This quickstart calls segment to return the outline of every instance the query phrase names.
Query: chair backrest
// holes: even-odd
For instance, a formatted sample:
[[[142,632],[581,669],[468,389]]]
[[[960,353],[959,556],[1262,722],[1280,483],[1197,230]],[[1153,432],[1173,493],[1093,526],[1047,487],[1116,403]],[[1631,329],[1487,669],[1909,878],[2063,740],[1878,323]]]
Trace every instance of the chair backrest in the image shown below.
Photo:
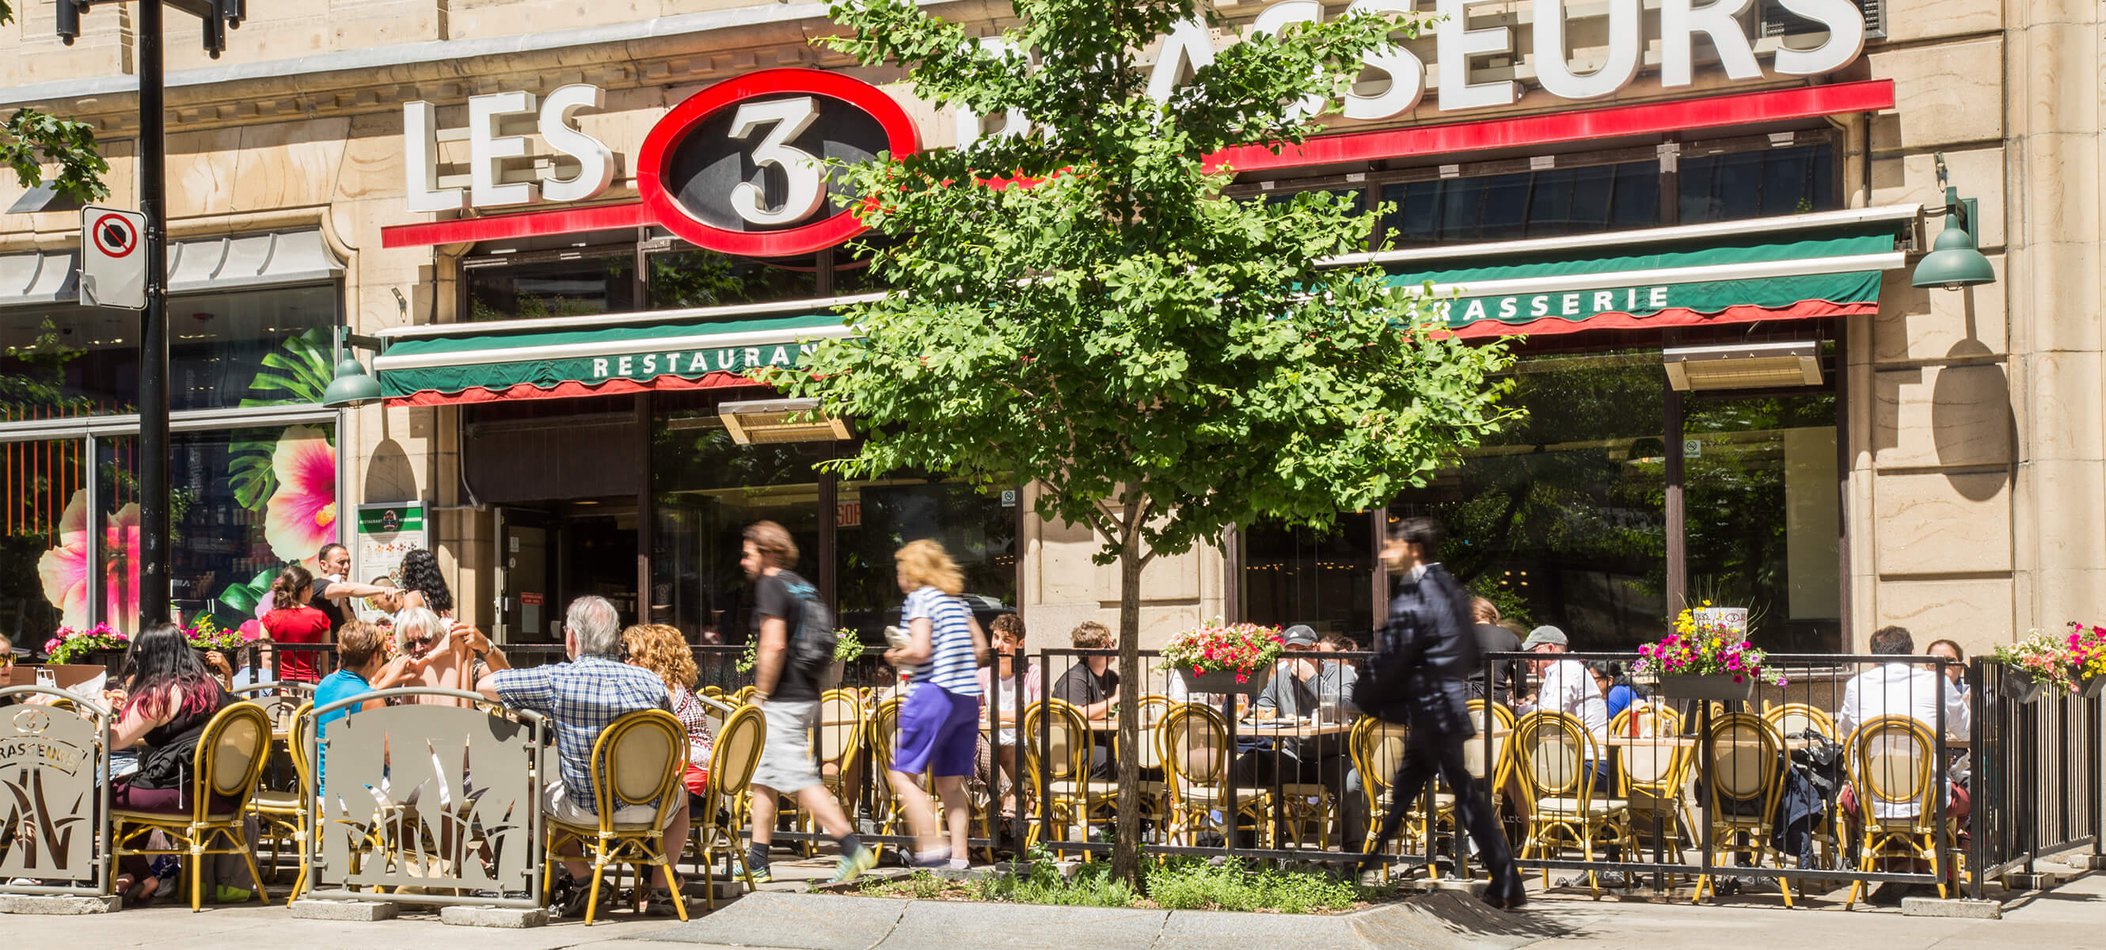
[[[1081,779],[1087,771],[1092,739],[1085,718],[1077,707],[1060,699],[1046,699],[1026,706],[1022,718],[1023,737],[1027,763],[1035,775],[1041,774],[1049,781],[1071,781]],[[1041,729],[1046,731],[1044,760],[1041,759]]]
[[[740,688],[731,694],[735,703],[740,704],[745,704],[750,702],[752,696],[755,691],[755,686],[748,685]]]
[[[1838,738],[1833,718],[1825,711],[1806,703],[1788,703],[1767,708],[1762,717],[1774,726],[1782,737],[1790,737],[1812,732],[1834,741]]]
[[[313,702],[302,702],[294,712],[288,732],[288,750],[295,773],[301,802],[310,804],[316,795],[316,777],[313,773],[313,763],[309,761],[306,752],[308,743],[312,741],[316,730],[316,720]]]
[[[866,727],[866,715],[860,698],[854,690],[836,689],[825,691],[820,701],[818,722],[815,738],[822,762],[844,772],[851,767],[861,747]]]
[[[1531,798],[1570,798],[1579,800],[1583,806],[1599,793],[1588,780],[1591,769],[1587,764],[1599,758],[1593,737],[1581,720],[1567,713],[1539,709],[1521,717],[1515,725],[1512,742],[1514,764],[1525,791]]]
[[[1608,729],[1610,736],[1636,737],[1677,736],[1681,730],[1681,715],[1671,707],[1654,699],[1636,702],[1617,714]]]
[[[271,723],[263,708],[252,702],[236,702],[225,707],[212,717],[202,733],[194,754],[194,819],[202,822],[211,814],[213,805],[220,801],[246,802],[253,797],[269,750]]]
[[[688,739],[684,726],[671,713],[661,709],[644,709],[625,714],[604,729],[593,745],[594,800],[602,832],[612,830],[615,813],[622,807],[640,804],[656,804],[659,813],[652,827],[662,827],[675,802],[673,792],[680,784],[688,759]]]
[[[756,768],[765,744],[766,733],[764,712],[760,708],[748,705],[737,708],[725,720],[722,729],[717,732],[712,754],[709,781],[710,793],[730,802],[746,789]],[[716,808],[705,808],[705,814],[715,815]]]
[[[873,767],[880,775],[876,785],[881,795],[889,793],[889,783],[884,780],[881,773],[889,770],[895,758],[899,716],[905,700],[895,696],[879,701],[873,709],[865,730],[866,743],[871,751]]]
[[[1156,729],[1159,759],[1165,771],[1166,783],[1173,796],[1180,796],[1190,786],[1206,787],[1223,785],[1230,757],[1226,722],[1219,711],[1200,703],[1177,703],[1168,708]]]
[[[1889,715],[1872,718],[1858,728],[1849,745],[1851,778],[1859,793],[1862,814],[1887,824],[1906,822],[1926,831],[1935,829],[1937,743],[1929,727],[1910,716]],[[1877,812],[1886,812],[1894,817],[1878,819]]]
[[[1766,817],[1772,809],[1776,795],[1781,791],[1784,767],[1781,755],[1783,743],[1774,727],[1756,714],[1737,712],[1713,717],[1708,735],[1702,739],[1711,749],[1711,774],[1706,777],[1715,805],[1729,801],[1754,804],[1759,810],[1751,814],[1741,810],[1748,817]]]
[[[1510,746],[1515,720],[1510,708],[1500,704],[1489,704],[1483,699],[1468,700],[1468,712],[1479,734],[1465,742],[1463,749],[1466,768],[1473,777],[1491,782],[1490,787],[1495,790],[1503,786],[1512,764]],[[1485,737],[1488,732],[1490,736],[1489,759]]]
[[[1169,697],[1159,694],[1151,694],[1142,697],[1133,707],[1132,714],[1140,716],[1138,727],[1140,738],[1137,758],[1140,769],[1161,769],[1161,746],[1157,736],[1157,728],[1173,704]],[[1122,754],[1117,739],[1118,733],[1114,732],[1114,749]]]
[[[1348,750],[1365,788],[1378,797],[1387,792],[1390,783],[1403,759],[1409,733],[1408,727],[1369,717],[1364,717],[1355,724],[1349,736]]]

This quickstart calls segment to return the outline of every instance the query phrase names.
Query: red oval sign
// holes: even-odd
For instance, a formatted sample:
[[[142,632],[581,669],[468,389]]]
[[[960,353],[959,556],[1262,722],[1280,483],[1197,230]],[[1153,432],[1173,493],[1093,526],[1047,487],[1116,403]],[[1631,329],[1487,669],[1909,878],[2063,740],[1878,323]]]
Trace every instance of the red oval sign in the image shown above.
[[[759,71],[713,85],[677,105],[652,128],[640,151],[636,172],[642,203],[660,223],[679,236],[705,249],[752,257],[785,257],[833,247],[867,229],[844,207],[835,207],[836,184],[817,163],[825,159],[859,160],[884,149],[899,157],[918,150],[918,136],[908,113],[879,88],[840,74],[801,67]]]

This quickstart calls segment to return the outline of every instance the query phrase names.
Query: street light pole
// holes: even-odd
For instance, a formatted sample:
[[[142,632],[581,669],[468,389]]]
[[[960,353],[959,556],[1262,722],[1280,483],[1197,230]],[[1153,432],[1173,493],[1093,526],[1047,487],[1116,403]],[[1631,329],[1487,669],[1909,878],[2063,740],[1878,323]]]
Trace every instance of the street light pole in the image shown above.
[[[141,537],[138,599],[141,629],[170,619],[170,509],[168,346],[166,312],[166,248],[164,63],[163,58],[163,4],[158,0],[138,4],[140,69],[139,109],[140,209],[145,218],[146,306],[142,312],[139,339],[138,407],[140,423],[135,460],[138,474]]]

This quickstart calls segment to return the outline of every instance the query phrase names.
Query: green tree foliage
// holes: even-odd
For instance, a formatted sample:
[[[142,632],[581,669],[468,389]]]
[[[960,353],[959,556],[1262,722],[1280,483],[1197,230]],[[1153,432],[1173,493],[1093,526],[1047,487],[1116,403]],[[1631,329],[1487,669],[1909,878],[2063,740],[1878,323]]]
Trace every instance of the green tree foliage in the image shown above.
[[[53,188],[62,196],[84,202],[105,198],[108,192],[100,177],[109,170],[107,163],[101,156],[92,129],[85,123],[61,119],[33,109],[20,109],[0,127],[0,161],[13,170],[25,187],[33,188],[42,183],[43,166],[50,163],[58,166]],[[11,0],[0,0],[0,24],[12,23],[14,17]]]
[[[830,464],[853,476],[916,468],[950,473],[979,484],[1036,483],[1038,516],[1092,528],[1120,572],[1119,671],[1124,683],[1142,683],[1138,652],[1141,569],[1262,516],[1299,524],[1326,524],[1338,511],[1366,509],[1425,479],[1501,422],[1500,386],[1487,380],[1508,361],[1501,346],[1471,347],[1437,333],[1411,291],[1387,287],[1376,268],[1322,266],[1361,247],[1376,219],[1320,192],[1272,202],[1224,197],[1231,170],[1207,171],[1204,156],[1233,145],[1300,142],[1314,128],[1295,106],[1312,93],[1335,103],[1367,54],[1418,23],[1356,14],[1230,45],[1165,102],[1147,95],[1143,51],[1180,21],[1209,14],[1189,0],[1018,0],[1006,41],[1025,56],[993,53],[963,27],[926,14],[911,0],[835,0],[830,11],[849,33],[826,41],[867,65],[898,64],[924,100],[989,116],[1019,109],[1030,122],[1028,134],[984,137],[965,148],[883,158],[845,170],[854,193],[875,197],[853,207],[884,241],[871,249],[873,276],[897,292],[849,311],[858,340],[824,343],[798,372],[771,374],[770,382],[856,421],[868,436],[855,456]],[[1136,868],[1137,759],[1123,759],[1115,868],[1130,881]],[[1122,747],[1138,747],[1137,723],[1125,717]]]

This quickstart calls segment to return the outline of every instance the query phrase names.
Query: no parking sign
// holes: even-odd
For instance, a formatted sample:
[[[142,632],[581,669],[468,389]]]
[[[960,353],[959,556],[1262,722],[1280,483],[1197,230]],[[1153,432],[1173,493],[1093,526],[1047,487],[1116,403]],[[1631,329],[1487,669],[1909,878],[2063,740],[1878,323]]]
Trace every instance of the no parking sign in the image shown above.
[[[82,250],[79,299],[86,305],[138,310],[146,307],[145,218],[141,213],[110,208],[89,206],[82,209]]]

